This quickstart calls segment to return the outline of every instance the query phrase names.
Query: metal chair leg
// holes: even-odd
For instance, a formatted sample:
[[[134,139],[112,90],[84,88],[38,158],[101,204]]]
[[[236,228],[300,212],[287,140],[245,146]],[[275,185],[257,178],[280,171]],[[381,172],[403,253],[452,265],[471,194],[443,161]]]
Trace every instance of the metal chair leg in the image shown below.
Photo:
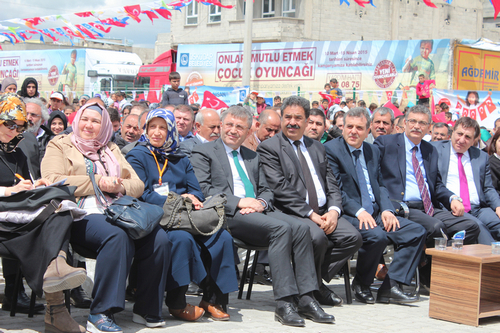
[[[346,292],[346,304],[352,304],[352,295],[351,290],[350,277],[349,266],[348,262],[346,262],[342,269],[343,271],[344,277],[344,281]]]
[[[247,291],[246,299],[249,300],[250,300],[252,290],[254,279],[255,273],[259,255],[259,251],[255,251],[255,253],[252,266],[251,274]]]
[[[22,280],[22,273],[20,267],[20,263],[18,260],[18,266],[15,281],[12,300],[12,305],[10,313],[10,317],[14,317],[16,312],[17,307],[18,295],[21,288]]]
[[[238,299],[241,299],[247,274],[247,269],[249,262],[250,258],[251,250],[246,250],[247,252],[242,274],[240,277],[240,285],[238,295]]]
[[[33,318],[34,316],[34,311],[36,299],[36,294],[33,290],[31,293],[30,306],[28,316],[29,318]]]

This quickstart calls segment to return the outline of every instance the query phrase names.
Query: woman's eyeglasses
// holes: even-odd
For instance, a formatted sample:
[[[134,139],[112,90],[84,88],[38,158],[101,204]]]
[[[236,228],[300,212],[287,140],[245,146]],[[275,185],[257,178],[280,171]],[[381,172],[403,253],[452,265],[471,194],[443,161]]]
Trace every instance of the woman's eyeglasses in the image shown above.
[[[18,125],[18,124],[11,120],[6,120],[8,121],[4,121],[3,125],[4,125],[10,130],[15,130],[19,133],[21,133],[25,131],[27,127],[26,124],[22,125]]]

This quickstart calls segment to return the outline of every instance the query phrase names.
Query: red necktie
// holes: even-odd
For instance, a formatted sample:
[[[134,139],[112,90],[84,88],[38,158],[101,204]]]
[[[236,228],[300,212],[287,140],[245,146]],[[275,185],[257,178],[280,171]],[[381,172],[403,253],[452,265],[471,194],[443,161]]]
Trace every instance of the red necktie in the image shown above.
[[[418,150],[418,146],[416,146],[411,149],[413,150],[412,155],[412,163],[416,180],[418,185],[422,200],[424,207],[425,213],[430,216],[433,216],[434,212],[433,206],[430,197],[429,192],[422,173],[418,160],[416,156],[416,151]]]

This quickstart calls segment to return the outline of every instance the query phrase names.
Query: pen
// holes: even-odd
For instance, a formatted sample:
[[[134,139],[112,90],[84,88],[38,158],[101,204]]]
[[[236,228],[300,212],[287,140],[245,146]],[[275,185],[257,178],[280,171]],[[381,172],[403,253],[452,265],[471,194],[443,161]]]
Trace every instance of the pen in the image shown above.
[[[17,173],[15,173],[15,176],[22,181],[26,180],[22,177],[22,176]]]

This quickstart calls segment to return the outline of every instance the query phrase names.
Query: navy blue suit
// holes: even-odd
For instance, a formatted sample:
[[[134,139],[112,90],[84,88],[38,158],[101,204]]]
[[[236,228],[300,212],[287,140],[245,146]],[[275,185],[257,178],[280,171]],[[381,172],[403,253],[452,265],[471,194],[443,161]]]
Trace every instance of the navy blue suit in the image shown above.
[[[438,168],[438,160],[439,156],[436,148],[426,141],[421,141],[420,146],[427,181],[427,185],[434,208],[434,215],[430,216],[425,213],[422,207],[410,207],[410,212],[409,219],[424,226],[427,231],[427,247],[434,247],[434,237],[442,237],[440,228],[451,238],[457,231],[466,230],[465,244],[472,244],[476,243],[479,232],[479,227],[476,222],[466,217],[457,217],[453,215],[446,209],[450,209],[450,198],[453,194],[443,183]],[[381,173],[390,198],[399,201],[403,201],[406,185],[406,155],[404,133],[379,136],[374,143],[379,149],[381,154]]]
[[[363,153],[369,177],[369,181],[375,201],[374,206],[374,211],[372,215],[377,224],[376,228],[359,230],[363,238],[363,245],[358,251],[358,258],[356,270],[356,277],[363,285],[370,285],[373,281],[379,260],[387,244],[392,243],[395,248],[395,255],[389,269],[389,277],[394,280],[409,285],[417,267],[425,241],[426,230],[420,225],[403,218],[398,218],[400,225],[398,230],[389,232],[385,230],[381,217],[381,213],[387,210],[392,211],[393,207],[389,198],[389,194],[383,183],[380,171],[380,152],[375,146],[363,142]],[[346,219],[358,229],[360,221],[356,218],[356,214],[362,207],[362,199],[356,167],[347,144],[342,136],[325,144],[326,153],[333,172],[340,185],[342,193],[342,202]]]
[[[492,241],[500,239],[500,218],[495,214],[495,209],[500,206],[500,197],[493,186],[491,176],[489,162],[489,157],[486,153],[475,147],[470,147],[468,151],[471,163],[474,182],[479,198],[479,205],[471,205],[470,217],[476,220],[480,227],[480,233],[478,239],[479,244],[490,245]],[[442,141],[432,142],[439,154],[439,160],[438,167],[444,183],[446,186],[450,161],[451,145],[451,141],[446,140]],[[460,193],[455,194],[460,196]]]
[[[200,236],[194,237],[186,231],[168,231],[169,238],[172,242],[172,254],[171,267],[167,281],[167,291],[178,287],[187,286],[191,281],[200,284],[207,274],[204,265],[207,260],[202,260],[202,251],[205,247],[210,254],[209,267],[210,265],[210,276],[224,295],[237,289],[237,282],[235,268],[232,236],[225,230],[221,229],[220,231],[211,236],[204,237]],[[166,197],[155,192],[153,186],[159,182],[159,172],[151,151],[143,143],[135,147],[127,154],[126,159],[134,169],[139,177],[145,184],[144,192],[141,198],[145,201],[163,207]],[[188,193],[194,195],[201,201],[205,199],[199,185],[190,162],[186,156],[173,156],[168,159],[167,167],[162,177],[162,182],[169,184],[169,190],[180,195]],[[167,161],[163,155],[156,155],[161,169]],[[185,265],[187,260],[189,264]]]

